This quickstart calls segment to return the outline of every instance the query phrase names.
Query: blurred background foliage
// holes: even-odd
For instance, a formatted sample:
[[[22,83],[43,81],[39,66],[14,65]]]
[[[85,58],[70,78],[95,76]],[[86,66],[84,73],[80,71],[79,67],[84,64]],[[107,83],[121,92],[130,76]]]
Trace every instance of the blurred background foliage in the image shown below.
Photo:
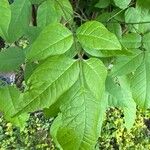
[[[109,108],[111,109],[107,110],[106,116],[103,124],[101,136],[97,144],[98,149],[105,150],[150,150],[150,110],[145,111],[139,110],[137,112],[137,116],[136,121],[133,127],[130,131],[127,132],[124,126],[124,118],[123,113],[120,109],[116,108]],[[53,119],[47,119],[44,117],[42,112],[37,112],[30,115],[30,118],[24,130],[22,131],[21,131],[10,123],[5,121],[2,115],[1,114],[0,121],[0,150],[6,150],[4,149],[11,150],[13,149],[18,150],[27,150],[31,149],[32,150],[37,149],[56,150],[55,146],[49,134],[49,128],[51,124]]]

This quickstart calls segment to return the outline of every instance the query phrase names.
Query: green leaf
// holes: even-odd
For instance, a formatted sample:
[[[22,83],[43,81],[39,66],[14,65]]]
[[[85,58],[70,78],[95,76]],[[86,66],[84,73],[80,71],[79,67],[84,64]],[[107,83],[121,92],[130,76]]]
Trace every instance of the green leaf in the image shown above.
[[[104,26],[104,25],[99,22],[95,21],[90,21],[82,25],[77,30],[77,35],[78,39],[85,51],[87,50],[87,49],[91,51],[108,50],[121,50],[121,46],[118,40],[115,35],[108,31]]]
[[[128,74],[136,70],[140,65],[143,59],[143,53],[139,52],[141,53],[135,54],[134,56],[130,56],[126,57],[128,56],[124,57],[126,56],[121,56],[117,58],[116,63],[115,63],[113,68],[112,69],[111,75],[114,76],[120,76]]]
[[[107,24],[107,29],[111,32],[115,34],[118,38],[121,38],[122,34],[122,30],[121,25],[117,22],[111,22]]]
[[[125,12],[125,22],[128,23],[136,23],[140,22],[140,14],[136,8],[132,7],[128,8]],[[136,17],[135,18],[135,16],[136,16]]]
[[[24,94],[21,95],[22,102],[19,104],[19,108],[18,114],[22,113],[23,112],[28,112],[33,111],[44,108],[48,108],[49,107],[58,100],[60,96],[64,94],[76,81],[78,77],[79,73],[79,67],[76,61],[66,57],[60,56],[54,56],[56,57],[49,58],[42,63],[34,70],[32,74],[29,78],[27,82],[28,89],[26,90]]]
[[[65,99],[67,95],[67,99],[66,101],[60,108],[60,109],[62,113],[62,120],[58,121],[61,122],[59,128],[57,127],[57,140],[62,148],[65,150],[70,149],[72,150],[87,149],[87,150],[94,149],[97,140],[100,134],[100,129],[102,124],[104,113],[106,109],[105,107],[103,108],[102,104],[104,104],[103,97],[105,85],[106,71],[106,69],[100,60],[96,59],[90,59],[86,61],[80,61],[80,73],[78,81],[73,85],[66,95],[63,95]],[[58,125],[55,123],[56,127]],[[105,100],[105,104],[107,103]],[[56,132],[55,135],[56,137]]]
[[[114,10],[113,12],[109,13],[110,12],[105,12],[99,15],[96,19],[97,21],[102,22],[109,31],[113,33],[119,38],[122,36],[122,30],[121,25],[117,22],[120,21],[122,22],[122,18],[124,18],[124,17],[120,12],[117,16],[116,14],[118,13],[117,11],[119,10]],[[113,19],[110,19],[111,18]]]
[[[119,77],[119,85],[111,78],[109,77],[107,80],[106,85],[106,89],[109,94],[109,105],[111,106],[118,107],[122,109],[123,109],[125,118],[125,125],[128,130],[130,130],[132,127],[135,121],[136,115],[136,105],[132,97],[132,95],[130,87],[129,79],[127,77],[123,76],[121,77]]]
[[[57,148],[59,148],[59,150],[63,150],[59,143],[58,144],[57,137],[57,132],[59,128],[62,124],[62,114],[59,114],[58,116],[53,122],[50,129],[50,133],[55,143]]]
[[[19,98],[20,95],[22,93],[16,89],[18,88],[13,87],[10,87],[6,86],[8,87],[0,88],[0,111],[4,113],[4,116],[6,120],[11,122],[18,126],[22,129],[25,127],[26,122],[29,117],[29,115],[25,114],[21,114],[20,116],[12,118],[11,115],[16,112],[19,101],[18,102]]]
[[[149,9],[150,1],[148,0],[144,0],[144,3],[143,0],[137,0],[137,4],[143,7],[143,9],[146,9],[144,8]]]
[[[30,4],[29,0],[22,0],[20,3],[20,0],[15,0],[15,1],[11,6],[11,19],[8,31],[8,42],[13,42],[17,40],[22,36],[29,25],[30,21],[31,11],[31,2]]]
[[[35,41],[31,46],[27,54],[27,59],[30,60],[39,60],[44,59],[50,56],[55,55],[62,54],[66,52],[72,46],[73,42],[73,37],[71,31],[67,29],[67,28],[62,25],[58,23],[53,23],[55,24],[51,24],[45,27],[41,33],[39,35]]]
[[[128,25],[129,29],[133,32],[137,32],[138,30],[138,33],[145,33],[149,31],[150,29],[150,23],[148,23],[150,19],[150,12],[149,5],[147,0],[143,2],[144,1],[138,0],[137,1],[136,8],[131,7],[131,8],[128,9],[125,13],[125,22],[128,23],[135,23],[131,25]]]
[[[18,69],[20,65],[24,63],[25,61],[24,51],[22,49],[14,47],[15,48],[11,47],[1,52],[0,53],[0,72],[5,72],[14,71]]]
[[[134,123],[135,123],[136,115],[136,104],[132,96],[132,94],[130,86],[130,81],[128,77],[124,76],[120,77],[119,76],[119,81],[122,88],[122,89],[125,99],[127,99],[123,109],[124,111],[125,121],[125,125],[128,130],[132,128]]]
[[[44,2],[39,6],[37,14],[37,25],[41,27],[41,26],[43,27],[51,23],[59,22],[61,18],[61,17],[57,12],[56,8],[55,7],[55,1],[53,0],[48,0]]]
[[[131,1],[132,0],[114,0],[115,5],[122,9],[123,9],[127,8]]]
[[[0,36],[6,40],[7,38],[7,32],[9,25],[11,17],[11,11],[10,6],[8,0],[0,0]]]
[[[136,30],[140,33],[144,33],[142,34],[149,32],[150,30],[150,23],[148,23],[150,20],[150,13],[149,4],[149,0],[145,0],[143,4],[143,1],[139,0],[137,0],[136,8],[139,13],[138,17],[139,16],[140,17],[140,21],[138,22],[142,22],[144,23],[139,23],[139,24],[135,26]]]
[[[141,47],[142,43],[142,39],[141,35],[140,35],[136,33],[130,33],[123,35],[122,39],[120,39],[120,41],[124,47],[128,48],[129,49],[139,49],[137,48]]]
[[[150,32],[146,34],[144,34],[142,42],[143,44],[143,48],[148,51],[150,52]]]
[[[26,63],[24,74],[24,79],[26,83],[27,81],[32,74],[34,70],[38,67],[38,64],[34,63]]]
[[[74,42],[72,46],[65,54],[67,57],[74,58],[82,48],[81,49],[81,45],[77,42],[77,43]]]
[[[25,33],[25,37],[28,39],[29,43],[33,43],[37,38],[38,37],[42,30],[42,28],[40,27],[30,26],[26,29]]]
[[[104,8],[108,7],[111,2],[110,0],[99,0],[98,4],[97,2],[95,6],[95,7],[100,8]]]
[[[136,102],[140,107],[145,109],[150,108],[150,56],[148,52],[147,54],[146,52],[145,57],[143,61],[139,67],[137,69],[134,74],[134,76],[131,83],[132,87],[132,89],[133,97]]]
[[[69,0],[55,0],[55,9],[57,10],[58,14],[58,15],[62,16],[65,21],[69,22],[73,20],[73,9],[71,4]]]

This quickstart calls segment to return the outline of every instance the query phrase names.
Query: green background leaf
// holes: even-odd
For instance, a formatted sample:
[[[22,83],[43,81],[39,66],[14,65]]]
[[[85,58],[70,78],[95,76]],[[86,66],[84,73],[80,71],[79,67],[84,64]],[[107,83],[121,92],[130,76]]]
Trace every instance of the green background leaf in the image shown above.
[[[7,32],[9,25],[11,17],[11,11],[10,6],[8,2],[8,0],[0,0],[0,36],[2,36],[6,41],[7,37]]]
[[[17,40],[22,36],[23,36],[24,32],[27,28],[29,25],[31,17],[31,2],[30,4],[29,0],[22,0],[20,3],[20,0],[16,0],[14,1],[16,2],[12,3],[11,8],[11,20],[9,25],[8,34],[8,42],[13,42]]]
[[[29,116],[28,114],[22,114],[18,116],[13,118],[11,117],[17,110],[18,105],[19,101],[18,102],[19,98],[19,97],[21,93],[16,87],[12,87],[6,86],[8,87],[0,88],[0,111],[4,113],[4,116],[6,120],[11,122],[18,126],[22,129],[24,128],[27,120]]]
[[[48,0],[44,2],[39,6],[37,14],[37,25],[40,26],[44,27],[45,26],[51,23],[59,22],[61,18],[61,16],[57,13],[57,9],[55,7],[55,1],[53,0]]]
[[[0,70],[1,72],[5,72],[14,71],[18,69],[20,65],[24,63],[25,61],[25,59],[24,50],[19,48],[13,47],[11,47],[7,49],[2,51],[1,53],[0,51]]]
[[[131,0],[114,0],[115,5],[122,9],[128,8],[126,7],[130,4]]]
[[[145,109],[150,108],[150,100],[149,102],[150,96],[150,67],[150,56],[147,52],[145,56],[145,57],[141,64],[137,69],[134,74],[134,76],[131,83],[132,87],[132,89],[133,97],[136,102],[140,107]]]

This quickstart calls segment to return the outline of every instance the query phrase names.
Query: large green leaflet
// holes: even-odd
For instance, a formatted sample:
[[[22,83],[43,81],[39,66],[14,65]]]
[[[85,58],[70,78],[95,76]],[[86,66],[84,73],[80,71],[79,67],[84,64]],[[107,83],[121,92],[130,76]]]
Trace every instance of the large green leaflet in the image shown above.
[[[43,108],[47,108],[51,105],[56,102],[58,98],[68,90],[76,81],[78,77],[79,71],[79,67],[76,61],[69,58],[67,58],[63,56],[54,56],[56,57],[49,58],[46,60],[35,69],[32,74],[29,78],[27,82],[28,89],[25,91],[26,92],[19,97],[23,101],[19,104],[18,113],[34,111]]]
[[[85,51],[88,50],[88,53],[90,49],[92,51],[103,50],[121,50],[121,46],[116,36],[112,33],[107,30],[104,25],[99,22],[95,21],[90,21],[82,25],[77,30],[77,35],[78,39]]]
[[[4,116],[7,121],[10,121],[21,128],[22,130],[25,126],[26,122],[28,119],[28,115],[26,114],[22,114],[16,117],[12,118],[11,115],[15,113],[18,106],[19,101],[18,100],[21,93],[16,87],[12,87],[6,86],[8,87],[0,88],[0,111],[4,113]]]
[[[1,53],[0,51],[0,72],[5,72],[14,71],[18,69],[20,65],[24,63],[25,61],[25,59],[24,50],[19,48],[13,47],[11,47],[7,49],[2,51]]]
[[[125,125],[128,130],[131,129],[135,121],[136,115],[136,104],[133,99],[132,97],[131,88],[130,90],[130,85],[129,81],[127,77],[123,76],[124,77],[119,77],[118,82],[120,83],[115,82],[115,80],[113,78],[109,77],[107,78],[106,87],[106,91],[108,92],[109,96],[109,106],[118,107],[122,109],[123,109],[125,118]]]
[[[9,25],[11,17],[11,13],[10,6],[8,2],[8,0],[0,0],[0,36],[1,36],[5,39],[7,39],[7,32]]]
[[[20,0],[15,0],[15,1],[11,6],[11,19],[8,31],[8,40],[9,42],[13,42],[17,40],[22,36],[23,36],[24,32],[27,28],[29,25],[31,13],[31,2],[30,4],[29,0],[22,0],[20,3]]]
[[[79,61],[80,65],[80,72],[78,80],[64,96],[63,98],[67,101],[61,105],[60,110],[62,114],[61,120],[57,119],[58,123],[59,121],[60,127],[54,122],[55,126],[57,126],[58,127],[53,127],[54,132],[52,132],[57,140],[57,141],[64,150],[73,149],[71,150],[87,149],[91,150],[94,149],[97,140],[100,134],[100,129],[102,122],[104,113],[106,108],[105,107],[103,108],[102,104],[104,104],[103,99],[104,90],[105,86],[106,70],[104,66],[100,60],[96,59],[90,59],[86,61]],[[56,134],[56,129],[58,130]],[[107,104],[106,100],[105,103]]]
[[[134,76],[131,83],[132,87],[132,89],[133,97],[136,102],[140,107],[145,109],[150,108],[150,58],[149,60],[150,56],[149,53],[146,53],[144,58],[141,64],[137,69],[134,74]]]
[[[47,58],[49,56],[61,54],[65,53],[72,45],[73,43],[73,37],[71,31],[70,31],[65,27],[62,24],[58,23],[53,23],[55,24],[51,24],[45,27],[43,30],[32,45],[31,46],[27,54],[27,59],[32,60],[39,60]]]
[[[132,56],[125,57],[123,56],[117,57],[116,61],[113,68],[112,69],[112,73],[111,71],[112,76],[119,76],[128,74],[134,71],[138,68],[141,63],[143,59],[143,54],[142,52],[138,52],[138,53]]]

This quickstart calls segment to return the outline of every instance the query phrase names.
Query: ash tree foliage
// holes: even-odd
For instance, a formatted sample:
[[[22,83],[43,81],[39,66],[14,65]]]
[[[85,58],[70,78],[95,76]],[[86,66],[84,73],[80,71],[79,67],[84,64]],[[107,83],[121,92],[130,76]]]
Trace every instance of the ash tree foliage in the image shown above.
[[[0,72],[6,73],[9,72],[18,72],[22,67],[24,78],[23,82],[24,90],[15,85],[9,85],[0,87],[0,111],[3,112],[5,118],[13,123],[23,129],[30,113],[42,109],[46,117],[53,117],[55,118],[50,129],[50,133],[59,149],[68,150],[77,150],[81,149],[88,150],[92,150],[96,148],[96,144],[99,137],[106,109],[112,106],[117,107],[122,109],[124,113],[125,127],[130,131],[136,117],[136,106],[146,109],[150,108],[150,13],[150,0],[143,0],[75,0],[9,0],[0,0],[0,36],[8,46],[0,51]],[[27,39],[28,43],[26,47],[19,46],[18,42],[23,39]]]

